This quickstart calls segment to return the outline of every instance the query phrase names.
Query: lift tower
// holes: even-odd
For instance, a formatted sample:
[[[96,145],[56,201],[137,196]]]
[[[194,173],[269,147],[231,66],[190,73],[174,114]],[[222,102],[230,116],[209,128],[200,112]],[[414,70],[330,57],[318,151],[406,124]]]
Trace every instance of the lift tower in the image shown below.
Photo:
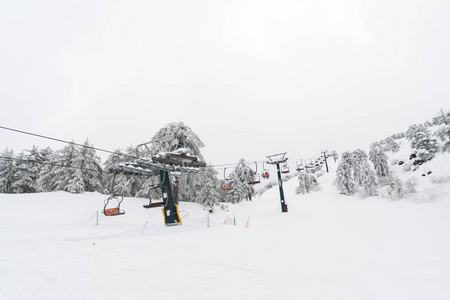
[[[278,181],[280,195],[280,199],[282,212],[288,212],[287,205],[286,205],[284,196],[283,187],[280,168],[280,163],[284,163],[288,160],[285,156],[286,152],[285,153],[281,153],[267,156],[269,160],[267,163],[269,164],[276,165],[277,169]]]
[[[198,173],[207,165],[203,162],[198,161],[198,158],[187,153],[187,149],[179,149],[175,151],[162,153],[149,159],[138,159],[134,162],[126,163],[113,167],[112,171],[116,173],[135,174],[159,176],[160,177],[162,196],[163,200],[159,206],[163,206],[163,210],[165,225],[182,225],[178,210],[178,206],[175,202],[173,194],[169,175],[174,176],[179,176],[190,173]],[[149,204],[143,207],[150,207]]]

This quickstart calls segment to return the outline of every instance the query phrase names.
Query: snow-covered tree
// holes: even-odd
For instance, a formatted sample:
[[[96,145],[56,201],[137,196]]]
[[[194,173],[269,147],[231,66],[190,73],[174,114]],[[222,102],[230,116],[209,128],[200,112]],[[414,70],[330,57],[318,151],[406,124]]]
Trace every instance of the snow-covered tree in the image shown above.
[[[75,170],[72,166],[73,161],[78,155],[79,151],[73,142],[58,151],[57,150],[58,156],[55,166],[56,166],[55,175],[55,180],[56,190],[61,190],[68,191],[69,182],[74,176]]]
[[[105,162],[104,163],[104,184],[105,190],[104,192],[112,194],[112,181],[114,176],[113,167],[114,167],[123,163],[124,163],[124,156],[120,148],[116,149],[113,154],[109,155]]]
[[[433,125],[442,125],[442,124],[446,125],[450,125],[450,111],[448,110],[441,109],[439,113],[434,117],[432,121]]]
[[[150,151],[144,150],[140,153],[137,153],[138,156],[154,156],[161,152],[171,152],[181,148],[185,148],[190,150],[191,154],[203,161],[203,157],[200,150],[204,145],[198,136],[187,126],[181,122],[176,122],[168,124],[159,130],[151,139],[152,142],[147,147]],[[179,196],[183,201],[194,202],[197,198],[198,192],[201,187],[201,175],[199,178],[199,174],[184,174],[179,181]],[[147,178],[141,186],[141,190],[138,191],[137,195],[142,196],[148,193],[152,186],[159,184],[159,176]]]
[[[415,144],[414,142],[414,147],[416,150],[415,154],[416,154],[418,160],[424,161],[425,162],[431,160],[435,155],[439,148],[436,138],[431,136],[429,131],[425,131],[427,132],[420,132],[416,133]]]
[[[319,185],[317,178],[315,175],[307,172],[300,171],[298,175],[298,178],[299,184],[296,190],[297,193],[309,193],[314,187]]]
[[[123,154],[118,148],[114,154],[110,155],[105,162],[105,168],[109,173],[106,177],[106,187],[108,193],[130,197],[138,196],[141,197],[148,197],[148,186],[146,190],[140,192],[143,182],[148,178],[138,175],[134,174],[118,173],[114,175],[113,167],[122,163],[127,162],[134,162],[139,155],[135,147],[129,146]],[[155,186],[157,181],[159,182],[159,176],[155,176]]]
[[[226,199],[227,202],[235,203],[239,203],[240,202],[247,196],[247,192],[240,179],[236,174],[236,173],[232,172],[229,177],[229,182],[231,185],[231,189],[226,191],[224,191],[226,195],[225,199]]]
[[[193,155],[197,156],[201,161],[203,158],[200,149],[204,147],[203,143],[197,135],[187,126],[181,122],[174,122],[168,124],[162,128],[155,134],[151,140],[154,143],[151,143],[149,148],[151,152],[150,155],[155,155],[161,152],[171,152],[180,148],[186,148],[191,150]]]
[[[0,193],[12,193],[13,191],[12,186],[15,178],[14,178],[16,171],[16,166],[14,162],[14,151],[6,149],[1,155],[0,164]]]
[[[85,186],[83,178],[82,170],[77,168],[72,171],[74,172],[71,172],[71,176],[67,183],[67,185],[65,188],[65,190],[71,193],[83,193],[85,190]]]
[[[217,172],[210,166],[205,168],[204,172],[200,174],[202,185],[198,193],[198,198],[197,196],[196,202],[202,204],[211,208],[219,204],[220,196],[218,185],[219,185],[217,177]]]
[[[378,194],[378,184],[375,172],[374,171],[370,166],[370,165],[367,161],[366,165],[365,163],[361,169],[362,179],[361,187],[362,186],[363,187],[365,192],[367,196],[377,196]]]
[[[386,178],[390,173],[390,171],[387,160],[388,158],[382,149],[380,144],[378,143],[374,143],[371,145],[371,149],[369,153],[369,157],[373,164],[377,175],[380,178]]]
[[[40,153],[43,158],[45,162],[40,170],[39,177],[37,181],[37,190],[41,192],[48,192],[55,191],[56,189],[57,170],[59,170],[58,166],[55,165],[59,163],[59,156],[57,152],[55,152],[48,147],[40,151]]]
[[[395,176],[390,175],[388,178],[388,192],[390,196],[394,199],[401,198],[403,197],[405,193],[403,188],[403,184],[399,178]]]
[[[441,151],[444,152],[450,152],[450,125],[441,125],[434,133],[443,143],[441,147]]]
[[[383,150],[386,151],[391,151],[395,153],[399,151],[400,146],[399,145],[393,138],[389,137],[384,140],[384,146]]]
[[[73,167],[81,171],[81,177],[83,184],[83,191],[92,192],[97,191],[101,192],[103,185],[103,170],[101,166],[100,158],[93,147],[87,139],[84,144],[79,151],[78,156],[74,157],[71,163],[71,167]],[[79,177],[78,170],[75,175]]]
[[[341,159],[337,169],[337,182],[338,188],[342,194],[347,195],[351,195],[355,193],[355,182],[353,177],[352,166],[352,155],[347,151],[342,154]]]
[[[351,155],[351,164],[353,171],[353,176],[356,184],[358,185],[362,185],[363,181],[363,168],[367,163],[368,159],[367,155],[363,150],[357,149]]]
[[[15,179],[12,186],[14,193],[34,193],[38,191],[37,186],[39,175],[45,161],[37,147],[33,146],[31,150],[26,150],[19,154],[16,160],[16,168]]]
[[[245,198],[250,201],[252,200],[252,196],[255,194],[255,190],[253,186],[249,184],[249,183],[254,181],[255,179],[256,174],[255,173],[243,158],[238,163],[234,170],[235,175],[239,178],[242,184],[242,188],[244,189],[246,195]]]
[[[406,132],[406,135],[407,139],[411,140],[413,144],[413,141],[412,141],[415,137],[417,132],[422,132],[426,131],[426,128],[421,124],[416,124],[409,126],[409,127]],[[414,149],[414,146],[413,147]]]

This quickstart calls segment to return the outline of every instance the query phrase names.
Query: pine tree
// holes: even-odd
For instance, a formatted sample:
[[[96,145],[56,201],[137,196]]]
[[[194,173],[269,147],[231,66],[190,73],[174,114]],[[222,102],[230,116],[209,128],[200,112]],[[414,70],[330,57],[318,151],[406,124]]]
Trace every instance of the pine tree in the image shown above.
[[[337,169],[337,182],[338,188],[342,194],[347,195],[353,195],[355,192],[355,183],[352,172],[351,154],[347,151],[342,154],[340,163]]]
[[[360,186],[362,185],[363,181],[363,168],[364,168],[366,164],[368,159],[367,155],[363,150],[357,149],[351,155],[351,164],[353,171],[353,176],[356,184]]]
[[[395,153],[399,151],[400,146],[399,145],[393,138],[389,137],[384,140],[385,144],[384,151],[391,151]]]
[[[62,150],[57,152],[58,154],[57,163],[55,164],[56,168],[55,173],[56,173],[55,180],[56,190],[61,190],[68,191],[69,181],[71,181],[74,176],[75,170],[72,166],[73,161],[78,155],[78,149],[73,142],[63,148]]]
[[[247,194],[242,182],[237,175],[234,172],[230,174],[229,178],[231,185],[231,189],[227,191],[226,192],[226,198],[227,202],[236,203],[237,203],[241,202],[243,198],[245,198]]]
[[[124,155],[120,149],[120,148],[116,149],[113,154],[109,155],[105,162],[104,163],[104,192],[106,193],[113,194],[113,190],[112,183],[114,176],[114,172],[113,168],[125,162]]]
[[[299,172],[298,177],[299,184],[296,190],[297,193],[309,193],[313,188],[319,184],[315,175],[305,172],[300,171],[302,172]]]
[[[377,196],[378,194],[378,185],[375,172],[371,167],[367,160],[366,160],[361,169],[362,178],[362,182],[361,184],[363,187],[366,194],[366,195],[371,196]]]
[[[71,174],[71,178],[69,179],[65,188],[65,190],[71,193],[83,193],[85,190],[85,186],[83,178],[82,170],[80,169],[75,169]]]
[[[378,195],[378,186],[376,178],[376,175],[374,171],[371,167],[369,163],[367,154],[363,150],[357,149],[352,154],[352,160],[351,164],[353,171],[353,175],[357,186],[363,187],[365,191],[368,196],[374,196]]]
[[[16,166],[14,162],[14,151],[6,149],[2,154],[2,158],[0,160],[0,193],[12,193],[13,191],[14,178],[16,171]]]
[[[450,125],[443,125],[434,133],[443,143],[441,147],[441,151],[444,152],[450,152]]]
[[[210,166],[204,169],[206,170],[201,174],[202,187],[200,188],[196,202],[202,204],[211,208],[219,204],[220,196],[218,185],[217,172]]]
[[[103,187],[103,170],[101,164],[101,158],[97,155],[95,150],[88,140],[87,138],[83,146],[80,150],[80,158],[78,161],[79,165],[74,167],[80,167],[85,191],[90,192],[94,192],[96,191],[101,192]]]
[[[162,128],[153,136],[152,141],[154,141],[149,148],[151,153],[148,154],[155,155],[161,152],[171,152],[176,150],[182,148],[190,149],[193,155],[198,157],[202,161],[203,157],[200,151],[200,149],[205,146],[198,136],[187,126],[181,122],[176,122],[168,124]]]
[[[179,189],[179,196],[182,201],[191,202],[195,202],[196,197],[197,199],[198,188],[201,187],[201,183],[199,181],[199,175],[197,174],[185,174],[180,178]]]
[[[254,181],[255,177],[255,173],[246,162],[244,159],[240,159],[236,167],[234,168],[234,172],[235,174],[241,182],[241,183],[246,195],[245,198],[250,201],[252,200],[252,197],[255,193],[254,187],[248,183]]]
[[[374,143],[371,145],[371,149],[369,153],[369,157],[373,164],[377,175],[380,178],[385,178],[390,175],[390,170],[388,165],[387,158],[386,154],[383,151],[380,144],[378,143]]]
[[[41,158],[42,156],[45,163],[44,163],[40,171],[38,180],[37,181],[37,190],[41,192],[50,192],[56,190],[56,186],[55,182],[57,166],[54,164],[58,164],[58,154],[52,150],[48,147],[40,151]]]
[[[35,193],[37,190],[37,182],[39,175],[40,170],[42,166],[40,162],[38,157],[39,153],[37,148],[34,145],[32,150],[27,151],[28,153],[23,152],[18,155],[16,159],[16,170],[12,187],[14,193]]]

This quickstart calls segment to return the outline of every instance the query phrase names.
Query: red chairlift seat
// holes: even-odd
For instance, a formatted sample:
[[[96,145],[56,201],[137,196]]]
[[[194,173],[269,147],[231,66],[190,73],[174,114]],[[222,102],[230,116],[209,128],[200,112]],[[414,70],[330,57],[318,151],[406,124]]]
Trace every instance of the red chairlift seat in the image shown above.
[[[231,189],[231,185],[222,185],[221,188],[223,190],[230,190]]]
[[[269,177],[269,171],[267,170],[263,170],[261,174],[262,177],[266,179],[270,178]]]
[[[123,196],[122,195],[120,200],[119,200],[118,196],[113,195],[104,201],[105,205],[104,204],[103,214],[106,216],[113,216],[125,214],[125,211],[121,210],[120,209],[120,204],[121,204],[123,200]],[[111,200],[114,200],[112,199],[116,199],[118,203],[116,207],[108,208],[106,208]]]

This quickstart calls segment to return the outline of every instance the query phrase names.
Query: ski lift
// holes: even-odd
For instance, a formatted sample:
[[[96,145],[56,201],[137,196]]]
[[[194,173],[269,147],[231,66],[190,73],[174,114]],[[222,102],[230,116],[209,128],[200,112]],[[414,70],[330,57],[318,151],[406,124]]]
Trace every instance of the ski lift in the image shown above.
[[[165,198],[164,196],[167,192],[166,193],[167,188],[166,187],[161,185],[162,186],[156,185],[158,186],[151,187],[149,191],[149,204],[145,205],[142,206],[147,209],[150,208],[159,207],[163,207],[167,205],[167,201],[163,200],[166,199],[167,199],[167,195]],[[157,187],[161,189],[161,194],[163,195],[163,199],[162,201],[154,202],[152,202],[151,195],[151,191],[154,190],[156,191]],[[164,189],[166,191],[163,191],[163,187]]]
[[[264,168],[264,161],[263,164],[263,170],[261,172],[261,176],[265,179],[269,179],[270,173],[269,175],[269,170]]]
[[[103,211],[102,211],[105,216],[112,216],[125,214],[125,211],[121,210],[120,209],[120,204],[121,204],[123,200],[123,196],[115,195],[113,195],[107,198],[104,202],[104,207]],[[117,206],[108,208],[107,207],[112,199],[117,201]],[[121,197],[120,201],[119,198],[119,197]]]
[[[259,173],[256,172],[251,175],[254,176],[254,177],[247,183],[251,185],[260,183],[260,177]]]
[[[304,170],[303,162],[304,161],[300,160],[301,161],[296,163],[297,166],[296,171],[300,171]]]
[[[286,162],[282,167],[281,165],[281,173],[286,174],[290,172],[289,167]]]
[[[254,173],[252,169],[251,178],[248,183],[250,185],[256,184],[260,183],[260,176],[257,169],[257,162],[255,162],[256,167],[256,171],[255,169]]]
[[[231,180],[230,179],[226,177],[226,168],[224,168],[224,180],[222,180],[221,187],[221,189],[226,191],[227,190],[231,190],[232,188],[231,184]]]

